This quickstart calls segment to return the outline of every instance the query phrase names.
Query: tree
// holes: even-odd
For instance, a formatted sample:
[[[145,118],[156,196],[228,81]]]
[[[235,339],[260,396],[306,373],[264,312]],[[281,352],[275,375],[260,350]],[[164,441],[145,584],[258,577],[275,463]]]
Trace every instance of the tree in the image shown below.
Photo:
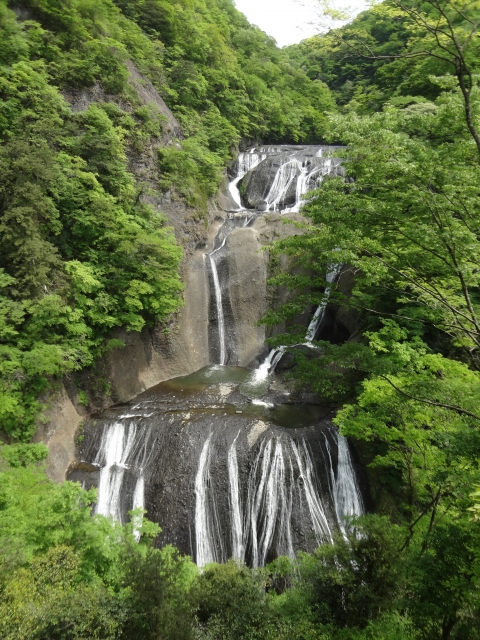
[[[260,638],[265,636],[270,623],[264,590],[265,584],[265,579],[261,572],[254,572],[244,566],[239,566],[232,560],[224,565],[208,565],[199,578],[196,585],[196,591],[198,604],[197,617],[201,628],[205,632],[205,637],[226,640]]]
[[[318,621],[324,624],[333,624],[335,628],[364,628],[371,622],[398,607],[400,599],[403,595],[405,583],[405,559],[400,551],[403,533],[400,527],[392,526],[387,517],[365,516],[355,522],[355,532],[349,533],[346,540],[340,534],[333,544],[322,545],[313,555],[301,554],[299,570],[304,587],[309,595],[311,605]]]
[[[421,629],[422,637],[447,639],[452,637],[466,640],[477,638],[480,628],[480,615],[478,585],[478,551],[480,547],[480,528],[478,523],[473,524],[465,517],[454,522],[442,523],[427,536],[425,548],[411,557],[410,566],[409,592],[407,598],[407,607],[417,627]]]

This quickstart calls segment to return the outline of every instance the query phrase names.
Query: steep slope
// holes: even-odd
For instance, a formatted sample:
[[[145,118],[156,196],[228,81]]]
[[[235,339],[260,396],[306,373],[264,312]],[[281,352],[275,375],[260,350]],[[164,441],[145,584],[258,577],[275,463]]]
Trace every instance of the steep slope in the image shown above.
[[[439,18],[441,9],[453,15],[451,24],[463,44],[469,30],[474,23],[476,10],[474,3],[459,3],[457,15],[449,2],[399,2],[388,0],[372,7],[341,28],[331,30],[292,46],[286,50],[292,62],[301,66],[310,79],[323,81],[329,86],[339,107],[344,110],[365,114],[381,110],[386,103],[400,107],[433,100],[441,93],[440,87],[430,80],[431,76],[441,76],[455,72],[454,66],[448,61],[454,57],[455,51],[448,39],[449,28],[438,34],[441,40],[437,43],[433,32],[426,27],[427,23],[440,26]],[[473,37],[465,49],[469,64],[479,65],[480,60],[480,49],[477,38]],[[472,22],[464,21],[461,12],[468,9]]]
[[[322,136],[326,112],[335,108],[327,86],[309,79],[258,29],[250,25],[229,0],[136,1],[32,0],[11,2],[0,1],[0,141],[0,256],[1,296],[0,423],[4,436],[12,440],[28,440],[35,430],[41,394],[66,373],[80,371],[122,343],[117,338],[131,336],[171,316],[181,306],[180,245],[184,245],[189,255],[207,241],[208,199],[216,194],[225,168],[241,139],[318,141]],[[108,390],[108,382],[96,373],[88,378],[100,393]],[[112,329],[129,330],[131,334],[112,334]],[[175,239],[163,215],[175,229]]]

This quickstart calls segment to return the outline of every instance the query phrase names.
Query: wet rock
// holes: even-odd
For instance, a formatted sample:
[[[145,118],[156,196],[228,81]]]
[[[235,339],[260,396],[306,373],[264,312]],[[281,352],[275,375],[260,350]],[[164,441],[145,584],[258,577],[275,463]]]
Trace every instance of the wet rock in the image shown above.
[[[129,403],[112,407],[84,425],[84,441],[78,444],[77,461],[70,469],[69,478],[82,482],[86,486],[100,486],[99,511],[125,522],[132,507],[145,505],[150,519],[160,524],[163,530],[157,544],[174,543],[182,552],[190,554],[201,564],[206,561],[225,561],[233,555],[256,567],[282,554],[292,555],[297,550],[311,551],[322,542],[327,541],[339,525],[339,508],[336,485],[342,486],[355,508],[361,509],[362,495],[366,489],[361,469],[350,455],[348,445],[340,441],[336,430],[328,419],[315,418],[317,410],[304,405],[285,409],[294,421],[307,414],[306,426],[281,427],[282,406],[254,406],[241,392],[241,386],[229,380],[208,382],[210,376],[219,376],[220,372],[212,367],[201,374],[160,384]],[[239,376],[239,369],[224,369],[223,376]]]

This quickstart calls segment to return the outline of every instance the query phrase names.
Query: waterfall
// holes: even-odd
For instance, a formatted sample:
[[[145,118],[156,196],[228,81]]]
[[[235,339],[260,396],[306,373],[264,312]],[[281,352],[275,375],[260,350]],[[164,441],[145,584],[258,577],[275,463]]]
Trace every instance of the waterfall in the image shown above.
[[[229,183],[228,189],[231,196],[238,208],[237,210],[243,210],[240,193],[237,185],[244,176],[251,170],[260,164],[267,156],[263,153],[255,153],[255,149],[251,149],[248,153],[240,153],[238,157],[238,164],[237,175],[235,179]]]
[[[195,481],[195,494],[196,498],[195,511],[196,555],[196,563],[201,568],[212,562],[222,562],[224,558],[222,540],[219,531],[218,515],[216,509],[215,494],[211,489],[210,484],[211,480],[210,469],[212,449],[212,440],[213,432],[211,432],[204,444],[200,455],[197,474]]]
[[[354,469],[347,439],[335,429],[332,430],[337,444],[337,472],[335,476],[334,470],[329,442],[327,436],[324,434],[326,449],[329,461],[331,492],[336,514],[338,527],[345,538],[348,525],[348,519],[354,516],[361,516],[364,512],[363,500]]]
[[[275,176],[274,180],[266,199],[266,211],[277,211],[280,203],[285,200],[285,198],[292,183],[296,178],[301,166],[297,160],[293,159],[281,165]]]
[[[251,536],[252,567],[264,566],[267,555],[275,536],[277,554],[294,557],[291,524],[293,472],[291,463],[289,466],[290,473],[288,478],[291,491],[287,490],[284,454],[280,438],[272,439],[261,445],[249,478],[247,506],[246,513]],[[260,469],[260,479],[256,478]]]
[[[323,321],[331,292],[332,285],[336,279],[341,269],[341,265],[335,265],[328,273],[326,277],[327,285],[325,289],[323,299],[321,303],[317,308],[307,330],[305,338],[307,345],[311,345],[312,341],[314,340]]]
[[[196,373],[150,389],[125,406],[111,406],[105,414],[85,423],[80,465],[73,467],[68,476],[88,487],[98,485],[97,513],[125,522],[130,509],[148,509],[149,517],[163,527],[157,545],[174,544],[182,553],[194,556],[199,567],[233,558],[259,568],[281,554],[293,557],[298,550],[313,552],[318,545],[332,540],[335,530],[347,534],[349,517],[363,513],[363,501],[347,441],[327,423],[320,420],[306,426],[303,415],[289,424],[292,409],[274,404],[276,398],[263,397],[269,386],[268,377],[276,368],[288,347],[280,346],[272,351],[244,383],[246,370],[221,367]],[[264,210],[300,211],[305,196],[328,174],[333,174],[338,166],[321,147],[264,147],[239,155],[237,176],[230,184],[230,194],[241,211],[228,213],[216,236],[212,252],[203,256],[211,288],[211,313],[217,325],[210,324],[219,363],[235,362],[237,333],[235,309],[224,268],[229,233],[255,222]],[[305,344],[311,348],[325,318],[329,294],[341,267],[335,267],[327,273],[324,295],[306,331]],[[253,172],[245,182],[245,201],[259,208],[242,211],[238,183],[249,171]],[[133,535],[139,540],[142,521],[142,514],[132,520]],[[238,238],[250,236],[250,231],[238,231]],[[251,226],[261,234],[264,223]],[[241,396],[257,397],[250,403]]]
[[[123,520],[120,501],[122,483],[128,459],[135,441],[136,426],[132,424],[126,433],[125,424],[115,422],[104,431],[100,447],[97,454],[96,463],[99,464],[102,458],[106,460],[101,470],[98,490],[97,513],[109,517],[113,517],[122,522]]]
[[[341,265],[336,265],[326,276],[327,285],[322,302],[317,308],[313,317],[308,327],[305,338],[305,346],[313,347],[312,343],[323,321],[328,303],[332,285],[341,269]],[[273,373],[276,367],[283,356],[287,348],[286,346],[281,346],[275,349],[272,349],[266,358],[253,372],[248,385],[252,387],[259,386],[267,380],[269,375]]]
[[[354,516],[358,516],[364,513],[363,501],[353,466],[347,439],[337,432],[338,457],[337,478],[335,496],[335,503],[339,526],[344,534],[348,524],[348,519]]]
[[[292,446],[300,472],[300,477],[303,481],[305,494],[310,514],[316,541],[318,545],[327,540],[332,541],[332,536],[319,495],[318,489],[315,487],[313,479],[313,463],[308,451],[305,440],[303,439],[301,452],[292,441]]]
[[[126,519],[128,511],[132,509],[144,509],[145,503],[145,473],[151,461],[153,451],[150,446],[150,432],[146,430],[139,430],[136,423],[131,422],[127,425],[123,422],[117,421],[104,427],[94,462],[95,465],[101,467],[98,488],[98,496],[96,508],[96,513],[116,519],[123,524]],[[129,506],[122,501],[123,490],[128,475],[129,485],[135,477],[132,500]],[[139,517],[134,524],[134,536],[139,539],[139,530],[143,517]],[[136,417],[149,417],[140,415]]]
[[[232,557],[238,561],[243,562],[245,557],[244,535],[243,528],[243,522],[240,498],[240,487],[236,449],[236,445],[239,434],[237,436],[228,450],[228,471],[230,491],[231,526],[232,534]]]
[[[220,353],[220,365],[226,365],[226,346],[225,325],[225,321],[223,309],[222,291],[215,261],[213,256],[225,246],[226,238],[225,238],[220,246],[209,255],[209,259],[211,267],[213,280],[217,311],[217,316],[218,334]]]
[[[271,350],[265,360],[253,371],[250,379],[248,382],[248,386],[253,388],[257,387],[261,387],[263,383],[267,380],[269,375],[274,372],[278,363],[281,359],[285,351],[286,347],[281,346],[281,347]]]
[[[316,188],[326,175],[335,175],[341,162],[334,162],[332,158],[324,157],[324,150],[320,149],[315,155],[307,158],[301,155],[305,152],[301,149],[287,157],[277,170],[265,201],[266,205],[266,211],[279,211],[283,210],[287,213],[298,213],[304,202],[304,195]],[[295,201],[292,207],[281,206],[286,200],[294,181],[295,181]],[[322,162],[318,161],[321,157]]]
[[[200,568],[211,562],[224,562],[230,557],[258,568],[280,555],[294,556],[297,550],[313,551],[318,545],[332,540],[333,532],[337,527],[346,536],[349,517],[363,514],[363,502],[347,440],[331,427],[290,431],[241,417],[232,425],[220,414],[217,424],[209,414],[197,428],[201,414],[187,426],[184,412],[171,411],[163,406],[164,400],[153,407],[147,398],[139,406],[139,415],[157,416],[157,436],[133,423],[123,423],[118,419],[105,424],[102,429],[88,428],[87,436],[97,435],[100,444],[95,459],[100,471],[98,512],[124,522],[129,508],[144,508],[146,487],[150,485],[148,509],[163,528],[173,530],[173,536],[163,541],[179,544],[183,553],[193,553]],[[193,533],[189,545],[181,542],[177,536],[188,529]],[[132,521],[134,537],[139,540],[141,523],[141,517]],[[255,429],[258,434],[254,441],[249,437]],[[188,520],[182,519],[188,508]],[[89,444],[85,452],[93,451]],[[158,459],[152,468],[152,458]],[[170,465],[172,471],[164,475]]]

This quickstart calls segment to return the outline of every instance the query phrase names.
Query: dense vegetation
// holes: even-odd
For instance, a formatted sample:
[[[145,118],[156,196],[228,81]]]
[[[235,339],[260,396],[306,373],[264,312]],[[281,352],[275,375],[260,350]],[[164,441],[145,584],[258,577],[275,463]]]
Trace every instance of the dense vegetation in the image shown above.
[[[436,99],[442,93],[439,84],[431,81],[429,77],[455,73],[455,48],[449,35],[449,18],[460,45],[464,45],[463,56],[473,72],[476,62],[480,57],[480,47],[475,29],[479,5],[474,2],[461,2],[458,8],[460,13],[454,14],[451,7],[446,17],[440,15],[448,3],[431,0],[404,3],[400,0],[387,0],[373,6],[344,27],[330,30],[327,34],[314,37],[288,48],[289,56],[298,63],[310,78],[320,80],[328,84],[340,109],[345,112],[353,111],[359,114],[366,114],[381,110],[386,103],[400,107]],[[472,27],[474,32],[469,40]]]
[[[132,171],[131,162],[153,146],[157,151],[156,161],[161,190],[183,197],[202,216],[208,199],[216,193],[224,169],[241,138],[265,138],[295,141],[318,140],[325,127],[325,113],[335,107],[327,87],[298,70],[263,32],[251,26],[229,0],[128,1],[36,0],[9,3],[0,0],[0,428],[10,439],[28,441],[35,430],[41,393],[63,374],[90,366],[98,356],[120,344],[112,339],[112,328],[120,326],[135,331],[164,318],[179,307],[181,285],[177,274],[181,252],[161,213],[144,203],[145,186]],[[129,60],[151,81],[174,111],[184,130],[185,140],[162,148],[160,142],[165,117],[151,105],[142,103],[129,80]],[[96,86],[99,98],[83,110],[72,111],[66,97]]]
[[[193,640],[243,640],[274,638],[373,640],[450,637],[441,630],[455,627],[457,638],[477,638],[479,629],[477,580],[479,568],[479,531],[463,520],[446,522],[429,533],[427,549],[414,540],[406,547],[408,528],[392,524],[386,517],[366,516],[357,525],[357,534],[320,547],[314,555],[302,554],[294,561],[281,557],[262,570],[253,571],[232,561],[224,565],[209,565],[201,574],[193,563],[169,545],[160,550],[151,546],[159,528],[133,512],[132,523],[123,527],[101,516],[90,516],[96,491],[86,492],[74,483],[54,484],[38,468],[4,468],[0,477],[0,634],[6,640],[132,639]]]
[[[156,0],[107,2],[35,0],[24,4],[23,22],[1,2],[0,207],[0,262],[3,293],[0,302],[0,422],[12,442],[0,452],[0,635],[7,639],[170,639],[241,640],[294,638],[332,640],[473,640],[480,635],[480,517],[480,390],[480,204],[480,145],[476,137],[480,124],[478,2],[453,4],[448,0],[428,0],[418,5],[386,0],[341,29],[281,52],[237,12],[230,1]],[[358,331],[344,343],[319,342],[317,352],[299,353],[292,373],[295,383],[343,405],[335,420],[343,433],[354,438],[368,468],[376,513],[360,519],[350,535],[293,560],[280,558],[260,572],[231,563],[209,566],[201,573],[174,549],[152,547],[159,529],[136,513],[125,527],[90,513],[96,495],[70,483],[52,484],[41,469],[46,447],[26,444],[34,428],[39,395],[50,377],[87,365],[108,347],[113,326],[139,329],[177,308],[179,251],[159,214],[143,203],[128,159],[162,136],[162,119],[133,93],[125,64],[129,58],[155,84],[186,130],[186,140],[159,150],[160,187],[184,197],[200,211],[218,184],[222,170],[240,139],[343,142],[347,180],[327,179],[305,208],[310,220],[302,234],[277,243],[272,252],[287,253],[298,268],[277,275],[272,284],[289,285],[298,296],[266,321],[289,320],[324,299],[325,273],[339,262],[346,266],[329,301],[347,310]],[[77,113],[70,110],[63,93],[97,84],[104,86],[105,100]],[[304,337],[293,330],[276,340],[293,345]],[[330,86],[339,106],[337,114],[325,82]]]
[[[338,344],[319,342],[317,353],[299,353],[292,375],[296,383],[343,404],[335,419],[343,433],[356,439],[368,465],[377,510],[405,528],[405,538],[396,551],[416,566],[406,572],[405,595],[419,588],[414,602],[397,606],[404,620],[411,620],[418,638],[473,638],[479,634],[478,520],[472,519],[472,493],[480,481],[480,373],[479,356],[480,300],[479,295],[480,221],[480,94],[478,83],[480,52],[478,39],[479,3],[456,5],[447,0],[405,5],[393,0],[368,11],[344,29],[300,46],[308,73],[313,73],[315,60],[322,62],[321,77],[331,71],[332,87],[341,93],[347,81],[355,85],[352,96],[330,120],[330,140],[344,142],[346,178],[328,178],[304,208],[309,219],[304,234],[277,243],[275,251],[288,254],[300,268],[279,274],[273,282],[286,285],[298,294],[295,301],[269,317],[269,321],[290,320],[307,305],[324,299],[325,274],[338,264],[346,265],[329,301],[346,309],[357,330],[348,341]],[[277,342],[300,343],[304,333],[293,331]],[[312,298],[312,271],[318,294]]]

